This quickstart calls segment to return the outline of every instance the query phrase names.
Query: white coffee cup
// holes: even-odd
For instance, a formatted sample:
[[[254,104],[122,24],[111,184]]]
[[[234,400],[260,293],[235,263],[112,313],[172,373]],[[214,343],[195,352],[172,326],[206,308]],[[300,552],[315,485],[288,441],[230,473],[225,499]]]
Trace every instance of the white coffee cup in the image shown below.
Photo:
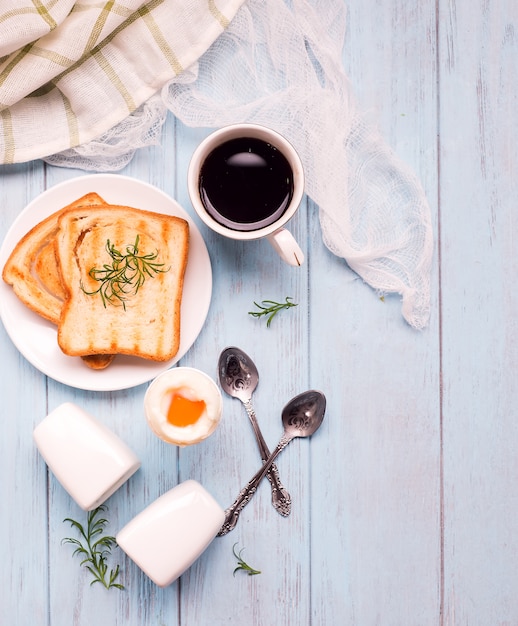
[[[196,149],[191,159],[188,171],[188,190],[192,204],[197,214],[204,223],[214,231],[226,237],[237,240],[256,240],[266,237],[281,258],[290,265],[299,266],[303,263],[304,256],[294,237],[284,226],[294,215],[298,209],[304,193],[304,173],[300,158],[293,146],[279,133],[263,126],[252,124],[236,124],[221,128],[208,136]],[[247,213],[250,209],[245,200],[236,210],[242,212],[243,218],[228,220],[221,212],[226,213],[225,201],[212,201],[204,186],[204,172],[208,168],[207,163],[219,151],[239,140],[258,140],[274,150],[273,158],[277,159],[280,152],[283,167],[287,165],[290,182],[290,195],[286,202],[276,207],[274,198],[270,199],[272,204],[267,216],[256,219],[248,218]],[[253,199],[260,204],[263,200],[255,197],[263,190],[281,189],[277,182],[278,178],[286,179],[279,172],[274,183],[258,184],[258,189],[253,194]],[[219,188],[224,189],[223,185],[229,185],[225,195],[235,195],[232,186],[226,181],[234,179],[230,176],[221,176],[218,181]],[[272,168],[263,167],[262,172],[272,171]],[[241,154],[248,155],[244,149]],[[270,177],[262,180],[272,181]],[[230,157],[225,163],[232,162]],[[263,176],[275,176],[267,173]],[[267,200],[261,206],[267,206]],[[252,151],[251,158],[256,157]],[[244,188],[241,197],[245,194]]]
[[[52,411],[34,429],[33,436],[40,453],[52,472],[64,488],[82,509],[89,511],[101,505],[138,470],[141,464],[139,458],[117,435],[91,415],[71,402],[65,402]]]

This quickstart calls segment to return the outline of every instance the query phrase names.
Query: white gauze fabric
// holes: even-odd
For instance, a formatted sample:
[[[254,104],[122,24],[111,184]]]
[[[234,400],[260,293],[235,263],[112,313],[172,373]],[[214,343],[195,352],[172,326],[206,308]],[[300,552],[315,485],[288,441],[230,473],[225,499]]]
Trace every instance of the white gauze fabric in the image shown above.
[[[428,324],[430,312],[430,273],[433,244],[430,209],[419,181],[413,173],[390,149],[375,128],[367,123],[363,114],[359,111],[341,63],[345,31],[345,8],[343,0],[249,0],[239,10],[227,29],[192,68],[162,88],[162,104],[187,125],[199,127],[217,127],[238,122],[261,123],[280,132],[295,146],[304,164],[307,194],[319,208],[324,243],[332,252],[345,260],[352,270],[380,294],[397,293],[402,296],[402,315],[413,328],[422,329]],[[51,163],[99,170],[112,168],[116,154],[105,155],[103,159],[86,154],[87,145],[77,150],[52,157]],[[130,157],[131,144],[140,142],[137,126],[127,133],[131,117],[114,131],[123,140],[117,151]],[[113,135],[97,142],[95,152],[102,151],[102,141],[113,142]],[[144,125],[144,135],[150,134]]]

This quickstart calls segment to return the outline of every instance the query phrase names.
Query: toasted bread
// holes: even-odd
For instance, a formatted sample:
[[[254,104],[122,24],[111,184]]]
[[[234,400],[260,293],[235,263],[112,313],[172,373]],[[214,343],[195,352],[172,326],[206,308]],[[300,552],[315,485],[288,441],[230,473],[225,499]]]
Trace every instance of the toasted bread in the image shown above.
[[[66,294],[61,283],[60,273],[57,264],[55,249],[55,242],[53,237],[49,242],[44,245],[36,255],[33,266],[33,273],[40,282],[42,286],[49,294],[54,296],[59,300],[61,305],[65,298]],[[57,231],[57,222],[56,224],[56,233]]]
[[[168,361],[177,354],[180,343],[180,313],[183,284],[189,249],[189,225],[185,219],[130,207],[109,205],[105,207],[67,210],[58,217],[59,230],[56,239],[56,247],[62,283],[67,293],[58,328],[58,344],[66,355],[104,354],[120,353],[157,361]],[[156,255],[154,262],[161,264],[159,271],[144,274],[142,283],[136,289],[134,283],[122,285],[126,291],[122,300],[105,301],[98,290],[102,283],[91,276],[91,270],[111,266],[113,262],[107,247],[112,245],[123,254],[136,243],[138,235],[138,255]]]
[[[64,298],[66,293],[63,288],[55,254],[55,237],[58,230],[58,218],[63,211],[77,207],[87,207],[104,204],[104,200],[97,193],[88,193],[63,209],[55,212],[32,228],[18,243],[13,250],[3,269],[2,276],[4,281],[12,286],[15,294],[25,305],[39,315],[57,325],[60,319]],[[103,369],[113,360],[113,356],[101,355],[84,358],[86,364],[95,369]]]
[[[26,306],[41,316],[57,325],[60,317],[63,300],[45,288],[44,284],[34,270],[36,260],[42,249],[52,241],[57,231],[58,211],[39,223],[26,234],[18,243],[12,252],[3,269],[2,276],[4,281],[12,286],[15,294]],[[54,260],[53,266],[57,275],[57,266]]]

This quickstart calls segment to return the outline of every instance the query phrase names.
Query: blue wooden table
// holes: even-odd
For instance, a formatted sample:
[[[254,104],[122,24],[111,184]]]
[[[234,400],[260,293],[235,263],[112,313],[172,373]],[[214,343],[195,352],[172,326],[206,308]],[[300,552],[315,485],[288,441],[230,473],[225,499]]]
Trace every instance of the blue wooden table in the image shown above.
[[[200,225],[212,262],[214,295],[201,335],[179,364],[198,368],[215,377],[218,355],[226,345],[239,345],[255,359],[262,377],[253,401],[267,442],[273,448],[281,433],[280,412],[289,398],[310,387],[323,390],[329,401],[324,425],[310,441],[297,440],[277,459],[280,473],[294,500],[290,518],[282,518],[272,509],[268,484],[264,482],[233,532],[214,541],[193,567],[167,589],[157,588],[118,548],[112,557],[121,564],[124,592],[89,585],[91,579],[61,539],[71,534],[64,517],[85,518],[51,474],[33,444],[32,431],[46,414],[64,401],[73,401],[100,419],[124,439],[142,459],[142,469],[108,501],[109,532],[113,534],[155,498],[188,477],[200,481],[225,508],[261,463],[249,422],[239,402],[225,398],[222,426],[204,443],[180,450],[157,440],[146,425],[142,408],[146,383],[127,390],[107,392],[80,391],[47,378],[21,356],[5,332],[0,328],[2,421],[0,449],[0,622],[8,626],[174,625],[191,626],[243,625],[480,626],[518,624],[518,437],[516,369],[518,357],[518,258],[516,242],[518,235],[518,5],[515,0],[428,0],[421,2],[350,0],[344,65],[363,109],[372,111],[389,143],[420,177],[431,205],[435,242],[432,276],[432,312],[429,326],[419,333],[403,322],[398,296],[381,299],[322,244],[317,207],[306,200],[292,226],[307,253],[306,263],[297,270],[281,263],[266,242],[239,244],[223,240]],[[158,186],[192,213],[186,189],[186,169],[190,154],[209,130],[188,128],[170,115],[160,145],[142,150],[121,173]],[[0,168],[0,234],[2,238],[25,205],[48,187],[84,173],[34,162]],[[254,301],[291,296],[299,306],[278,316],[270,327],[248,315]],[[234,543],[260,575],[234,574]]]

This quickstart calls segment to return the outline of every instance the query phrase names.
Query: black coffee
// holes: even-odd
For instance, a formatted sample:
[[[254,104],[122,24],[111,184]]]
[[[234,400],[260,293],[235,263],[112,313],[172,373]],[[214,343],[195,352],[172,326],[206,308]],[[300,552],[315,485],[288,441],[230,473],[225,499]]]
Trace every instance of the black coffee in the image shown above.
[[[201,198],[207,212],[218,222],[234,230],[245,231],[255,230],[266,226],[276,221],[287,209],[293,194],[293,172],[287,160],[279,150],[265,141],[254,138],[237,138],[228,141],[215,148],[207,157],[201,169],[199,184]]]

